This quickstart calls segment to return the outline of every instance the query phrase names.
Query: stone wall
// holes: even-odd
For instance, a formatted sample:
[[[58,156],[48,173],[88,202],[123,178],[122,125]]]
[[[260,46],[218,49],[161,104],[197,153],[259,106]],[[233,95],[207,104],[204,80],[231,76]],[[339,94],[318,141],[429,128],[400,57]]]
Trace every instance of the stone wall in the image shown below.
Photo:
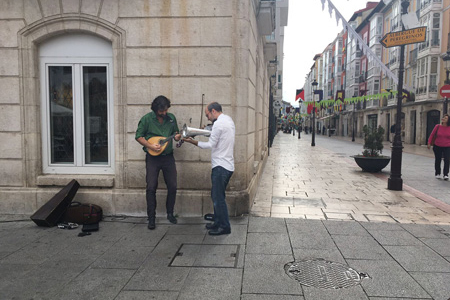
[[[0,210],[5,213],[32,213],[44,203],[65,184],[74,178],[80,181],[81,187],[74,200],[100,204],[107,214],[143,215],[145,211],[145,170],[144,153],[133,137],[140,117],[150,110],[150,104],[154,97],[163,94],[173,101],[170,111],[175,114],[180,128],[185,124],[197,128],[207,123],[203,110],[208,103],[216,101],[222,104],[224,112],[232,117],[236,124],[235,173],[230,182],[227,197],[230,204],[230,214],[236,215],[248,212],[250,198],[254,196],[257,184],[267,153],[269,82],[263,48],[263,38],[258,33],[253,0],[134,0],[75,1],[71,0],[34,0],[26,1],[2,0],[0,5],[0,86],[2,93],[0,100],[0,137],[9,142],[0,144]],[[114,56],[113,65],[115,171],[115,175],[54,175],[42,173],[40,84],[38,48],[40,44],[55,36],[73,33],[93,34],[112,42]],[[178,172],[178,194],[176,212],[181,215],[200,215],[212,210],[210,199],[210,152],[186,144],[175,150]],[[164,212],[164,183],[160,179],[160,195],[159,214]]]

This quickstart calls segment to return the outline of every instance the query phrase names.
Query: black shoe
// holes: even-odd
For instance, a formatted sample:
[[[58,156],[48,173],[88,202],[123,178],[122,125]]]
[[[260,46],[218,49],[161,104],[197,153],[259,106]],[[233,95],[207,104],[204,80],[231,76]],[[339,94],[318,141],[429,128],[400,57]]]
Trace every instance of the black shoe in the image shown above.
[[[148,224],[148,229],[152,230],[155,229],[156,225],[155,227],[155,218],[150,218]]]
[[[206,229],[211,230],[220,228],[219,227],[217,224],[213,223],[209,223],[205,225]]]
[[[231,229],[230,228],[226,229],[222,228],[219,227],[219,228],[212,230],[211,230],[207,233],[210,235],[216,236],[225,234],[229,234],[231,233]]]
[[[214,221],[214,214],[205,214],[204,217],[205,220],[210,221]]]
[[[173,224],[177,224],[177,220],[175,216],[172,214],[167,214],[167,218],[169,221],[170,222]]]

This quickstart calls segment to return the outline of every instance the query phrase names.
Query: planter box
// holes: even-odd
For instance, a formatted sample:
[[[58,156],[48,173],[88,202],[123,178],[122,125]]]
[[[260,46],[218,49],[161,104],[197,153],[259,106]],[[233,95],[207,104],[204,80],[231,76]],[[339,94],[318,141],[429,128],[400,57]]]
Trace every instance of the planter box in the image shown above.
[[[356,156],[352,156],[355,160],[355,161],[362,170],[366,172],[379,172],[388,165],[390,161],[390,157],[386,156],[372,157],[367,157],[360,155],[354,155]]]

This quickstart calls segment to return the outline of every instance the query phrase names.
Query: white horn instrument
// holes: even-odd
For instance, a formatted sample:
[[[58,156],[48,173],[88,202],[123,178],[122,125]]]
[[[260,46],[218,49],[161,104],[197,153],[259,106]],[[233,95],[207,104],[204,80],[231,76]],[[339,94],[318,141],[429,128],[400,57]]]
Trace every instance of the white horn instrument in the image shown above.
[[[184,124],[181,134],[183,138],[192,137],[196,137],[194,136],[200,135],[204,136],[209,137],[211,133],[212,126],[210,126],[204,127],[207,129],[199,129],[191,127],[186,126],[186,124]]]

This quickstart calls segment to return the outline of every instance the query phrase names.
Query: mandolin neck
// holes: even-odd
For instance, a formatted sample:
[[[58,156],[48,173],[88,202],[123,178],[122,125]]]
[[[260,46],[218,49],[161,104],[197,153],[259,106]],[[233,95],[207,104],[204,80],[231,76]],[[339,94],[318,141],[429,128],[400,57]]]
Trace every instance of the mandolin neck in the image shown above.
[[[167,142],[171,140],[176,134],[174,134],[166,138],[162,139],[159,140],[159,144],[162,145],[163,145]]]

